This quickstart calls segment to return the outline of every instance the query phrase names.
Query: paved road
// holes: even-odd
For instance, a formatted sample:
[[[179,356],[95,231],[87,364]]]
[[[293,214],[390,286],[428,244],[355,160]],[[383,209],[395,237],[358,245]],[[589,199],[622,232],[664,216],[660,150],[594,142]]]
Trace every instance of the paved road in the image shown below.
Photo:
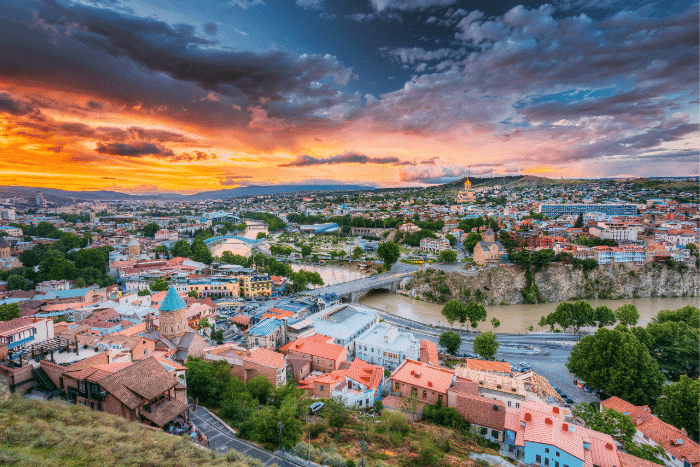
[[[190,408],[190,417],[197,427],[206,435],[209,440],[209,444],[207,447],[215,451],[221,455],[233,450],[258,460],[265,466],[271,466],[275,464],[280,467],[299,467],[298,465],[239,439],[235,437],[218,421],[202,408],[198,408],[196,412]]]

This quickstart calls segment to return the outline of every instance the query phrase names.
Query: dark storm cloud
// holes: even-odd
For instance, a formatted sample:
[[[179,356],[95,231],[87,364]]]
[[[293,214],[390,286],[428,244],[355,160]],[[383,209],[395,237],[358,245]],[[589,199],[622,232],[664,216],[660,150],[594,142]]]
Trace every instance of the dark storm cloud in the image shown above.
[[[331,86],[320,86],[312,88],[311,84],[325,77],[331,77],[337,84],[346,84],[353,76],[352,70],[344,66],[334,57],[327,55],[294,55],[286,52],[276,51],[258,53],[243,51],[239,52],[218,48],[216,42],[196,35],[194,27],[184,24],[172,25],[147,17],[139,17],[103,9],[97,9],[79,5],[64,6],[46,0],[38,18],[44,28],[53,28],[90,48],[97,49],[114,57],[126,57],[152,71],[164,72],[174,79],[196,83],[203,88],[233,97],[244,96],[253,101],[260,99],[283,100],[292,95],[312,97],[336,93]]]
[[[299,155],[292,161],[288,163],[279,164],[279,167],[302,167],[322,165],[345,164],[349,163],[364,164],[380,164],[403,165],[408,165],[413,163],[402,161],[396,157],[370,157],[365,155],[352,152],[345,153],[323,158],[315,157],[307,155]]]
[[[130,157],[155,156],[173,157],[174,153],[169,149],[157,143],[146,142],[126,143],[111,142],[109,143],[99,143],[96,149],[97,153]]]
[[[37,112],[37,109],[30,103],[16,98],[9,93],[5,92],[0,92],[0,113],[4,113],[16,116],[25,115]]]
[[[195,151],[192,153],[182,153],[174,156],[170,158],[171,161],[176,162],[198,162],[208,160],[213,160],[219,157],[215,154],[211,153],[207,153],[200,151]]]
[[[217,24],[215,23],[205,23],[203,27],[204,32],[209,35],[216,35],[218,30]]]

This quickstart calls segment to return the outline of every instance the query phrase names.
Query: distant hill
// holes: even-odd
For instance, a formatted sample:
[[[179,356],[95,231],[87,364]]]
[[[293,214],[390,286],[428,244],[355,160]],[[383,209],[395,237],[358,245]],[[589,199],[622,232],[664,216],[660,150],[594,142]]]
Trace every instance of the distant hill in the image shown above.
[[[430,190],[449,192],[462,189],[465,181],[469,178],[474,188],[498,185],[509,188],[520,187],[550,186],[564,184],[571,184],[591,182],[594,180],[570,179],[558,179],[534,176],[530,175],[517,175],[515,176],[505,176],[484,178],[480,177],[467,177],[444,184],[428,188]]]
[[[0,198],[23,197],[33,197],[37,191],[41,191],[47,201],[59,203],[70,203],[74,197],[76,201],[125,201],[158,200],[195,201],[232,198],[238,197],[301,192],[340,192],[374,190],[373,186],[336,184],[338,185],[279,185],[251,186],[202,192],[191,195],[184,195],[173,193],[129,194],[116,191],[101,190],[97,191],[75,191],[38,187],[10,186],[0,186]]]
[[[190,441],[184,438],[149,429],[119,417],[92,410],[79,404],[74,406],[54,401],[44,402],[27,399],[14,395],[0,403],[0,465],[49,466],[75,467],[80,466],[153,466],[158,465],[210,467],[215,466],[246,467],[261,464],[234,451],[225,456],[215,455],[212,451],[200,448]]]

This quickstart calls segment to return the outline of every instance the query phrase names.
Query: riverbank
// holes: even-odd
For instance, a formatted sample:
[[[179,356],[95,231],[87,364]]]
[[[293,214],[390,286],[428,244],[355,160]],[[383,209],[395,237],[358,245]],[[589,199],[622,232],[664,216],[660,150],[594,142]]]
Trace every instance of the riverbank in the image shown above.
[[[383,312],[437,329],[438,325],[449,329],[449,325],[441,313],[443,305],[414,299],[405,295],[397,294],[386,291],[374,291],[359,299],[360,303],[377,309]],[[487,318],[485,322],[479,323],[478,331],[488,331],[494,329],[490,322],[493,317],[497,318],[501,324],[496,330],[498,333],[529,334],[529,326],[533,326],[534,333],[546,331],[537,325],[541,317],[555,311],[560,302],[552,302],[532,305],[523,304],[507,305],[487,305]],[[700,306],[700,297],[685,297],[665,298],[657,297],[653,298],[621,299],[617,300],[586,300],[594,307],[604,305],[609,307],[613,310],[627,303],[635,305],[640,313],[639,326],[644,326],[662,310],[670,309],[675,310],[687,305]],[[595,332],[595,328],[587,329],[587,331]],[[559,332],[551,335],[562,336]]]
[[[700,272],[695,269],[672,269],[658,264],[632,268],[622,265],[602,265],[588,271],[566,264],[552,264],[529,274],[520,267],[513,265],[484,269],[473,275],[468,275],[431,269],[415,273],[408,288],[411,295],[423,300],[444,303],[451,299],[464,299],[475,298],[489,305],[511,305],[529,303],[559,302],[577,299],[625,299],[667,297],[700,297]]]

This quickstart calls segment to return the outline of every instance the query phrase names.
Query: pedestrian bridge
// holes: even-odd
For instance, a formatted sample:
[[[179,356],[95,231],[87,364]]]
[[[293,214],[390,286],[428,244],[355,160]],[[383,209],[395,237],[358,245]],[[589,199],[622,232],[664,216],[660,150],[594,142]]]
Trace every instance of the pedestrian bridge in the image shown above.
[[[239,240],[243,242],[252,246],[261,242],[265,241],[267,239],[251,239],[246,237],[234,235],[223,235],[209,238],[204,241],[207,247],[211,247],[220,243],[223,243],[230,239]]]

